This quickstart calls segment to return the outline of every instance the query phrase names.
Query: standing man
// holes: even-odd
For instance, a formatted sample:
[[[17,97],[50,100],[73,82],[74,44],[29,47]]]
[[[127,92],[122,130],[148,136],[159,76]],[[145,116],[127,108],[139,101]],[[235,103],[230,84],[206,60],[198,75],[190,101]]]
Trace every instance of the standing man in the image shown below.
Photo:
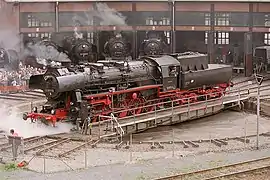
[[[18,133],[15,132],[14,129],[11,129],[10,132],[11,136],[9,138],[9,142],[12,146],[13,160],[16,160],[18,155],[18,146],[20,145],[21,141],[20,139],[18,143]]]

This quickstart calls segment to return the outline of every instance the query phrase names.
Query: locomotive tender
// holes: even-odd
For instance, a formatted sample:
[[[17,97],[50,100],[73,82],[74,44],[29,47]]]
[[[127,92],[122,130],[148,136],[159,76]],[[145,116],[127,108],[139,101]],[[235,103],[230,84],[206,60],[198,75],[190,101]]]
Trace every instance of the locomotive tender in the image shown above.
[[[36,111],[24,114],[23,119],[41,120],[46,123],[51,122],[55,127],[56,121],[69,120],[75,122],[78,120],[83,121],[90,117],[92,122],[100,120],[98,115],[109,115],[112,113],[119,118],[144,112],[149,112],[154,110],[154,106],[150,105],[155,103],[168,100],[177,100],[177,105],[203,100],[197,96],[208,94],[206,98],[217,98],[222,96],[225,89],[231,84],[230,80],[232,76],[232,67],[227,65],[208,64],[207,55],[197,53],[187,52],[187,53],[157,56],[154,57],[148,56],[132,61],[99,61],[96,63],[89,63],[71,68],[61,66],[55,67],[49,67],[45,74],[30,76],[29,88],[34,89],[42,89],[48,100],[40,113]],[[146,104],[149,108],[143,108]],[[184,98],[189,98],[188,101]],[[208,93],[215,93],[210,95]]]

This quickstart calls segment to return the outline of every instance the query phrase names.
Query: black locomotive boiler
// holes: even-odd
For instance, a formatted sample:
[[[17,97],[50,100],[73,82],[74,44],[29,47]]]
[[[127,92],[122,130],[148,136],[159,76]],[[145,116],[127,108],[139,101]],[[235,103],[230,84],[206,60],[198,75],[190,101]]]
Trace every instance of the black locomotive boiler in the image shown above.
[[[106,58],[109,58],[115,60],[121,60],[131,58],[131,44],[127,41],[126,37],[125,39],[121,33],[118,33],[114,35],[105,43],[104,48],[104,53]]]
[[[166,42],[166,38],[164,32],[152,31],[148,31],[146,35],[146,39],[142,42],[140,47],[139,54],[141,56],[148,56],[168,54],[169,52],[169,47],[167,43]]]
[[[230,84],[230,80],[232,76],[232,67],[227,65],[208,64],[207,55],[192,52],[182,54],[166,55],[155,57],[143,57],[139,59],[131,61],[104,61],[96,63],[88,63],[72,69],[60,66],[56,67],[50,67],[45,74],[31,76],[29,83],[29,88],[34,89],[42,89],[48,100],[41,113],[32,112],[24,114],[24,119],[43,119],[43,122],[52,122],[53,126],[58,121],[70,119],[75,122],[77,120],[84,120],[90,116],[92,122],[98,121],[100,115],[108,115],[112,113],[119,118],[135,114],[139,114],[145,111],[148,112],[153,111],[155,103],[174,99],[177,102],[175,106],[202,100],[199,96],[204,95],[208,98],[214,98],[221,97],[224,91]],[[149,107],[144,108],[145,104]]]
[[[63,45],[61,46],[68,56],[71,59],[72,63],[77,64],[85,62],[97,62],[97,50],[96,46],[88,42],[86,39],[82,38],[77,38],[73,36],[66,36],[61,43]]]

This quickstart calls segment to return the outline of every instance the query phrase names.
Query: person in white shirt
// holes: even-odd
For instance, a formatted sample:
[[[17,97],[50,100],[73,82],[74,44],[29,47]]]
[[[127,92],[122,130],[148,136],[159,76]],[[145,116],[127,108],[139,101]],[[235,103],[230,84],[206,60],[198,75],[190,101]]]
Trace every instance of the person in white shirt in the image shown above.
[[[12,82],[12,86],[16,86],[17,84],[16,80],[14,79]]]

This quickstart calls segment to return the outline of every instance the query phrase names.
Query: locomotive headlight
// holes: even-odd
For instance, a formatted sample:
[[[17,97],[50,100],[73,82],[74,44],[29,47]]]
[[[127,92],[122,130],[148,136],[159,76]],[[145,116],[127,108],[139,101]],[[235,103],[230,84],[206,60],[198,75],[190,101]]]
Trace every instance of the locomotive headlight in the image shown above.
[[[53,108],[51,111],[52,116],[53,115],[55,114],[55,110]]]
[[[190,79],[190,83],[194,83],[196,81],[192,79],[191,81]]]
[[[38,111],[37,110],[37,107],[35,107],[31,110],[34,112]]]

